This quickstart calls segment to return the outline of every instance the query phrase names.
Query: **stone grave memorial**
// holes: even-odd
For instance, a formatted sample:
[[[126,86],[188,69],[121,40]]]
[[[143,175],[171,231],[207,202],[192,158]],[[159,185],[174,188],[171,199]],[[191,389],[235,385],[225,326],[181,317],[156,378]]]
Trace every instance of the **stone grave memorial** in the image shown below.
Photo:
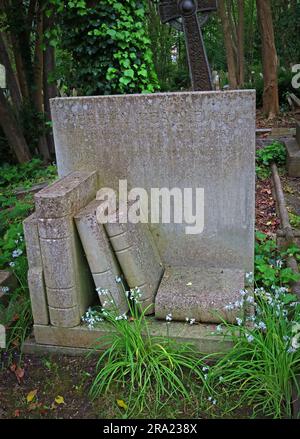
[[[102,323],[95,329],[90,330],[80,319],[89,307],[100,303],[96,289],[109,289],[121,314],[128,311],[124,288],[115,280],[121,278],[129,288],[139,287],[142,292],[142,305],[146,310],[151,334],[167,334],[166,315],[172,314],[173,323],[168,327],[169,335],[180,340],[193,341],[200,350],[208,352],[219,350],[219,338],[211,333],[223,318],[233,323],[242,310],[226,306],[240,300],[240,290],[245,287],[245,273],[253,271],[254,257],[255,177],[255,91],[244,90],[220,92],[211,91],[89,97],[56,98],[52,100],[51,105],[59,180],[35,195],[36,212],[24,222],[29,265],[28,276],[34,320],[34,340],[28,340],[25,347],[28,351],[32,345],[49,351],[63,348],[65,352],[79,352],[90,347],[93,342],[111,330],[108,323]],[[143,204],[143,221],[133,223],[125,220],[127,216],[126,204],[116,204],[114,221],[101,225],[97,213],[103,202],[98,197],[99,191],[111,190],[119,201],[125,185],[131,201],[141,193],[148,194],[148,202]],[[170,209],[170,219],[162,218],[160,209],[166,204]],[[187,318],[196,320],[196,325],[186,324]],[[190,193],[192,193],[192,211],[188,203]],[[178,219],[178,202],[183,216]]]
[[[296,123],[296,137],[294,138],[290,138],[285,140],[285,143],[287,151],[287,165],[288,175],[291,177],[300,177],[300,123],[298,120]]]

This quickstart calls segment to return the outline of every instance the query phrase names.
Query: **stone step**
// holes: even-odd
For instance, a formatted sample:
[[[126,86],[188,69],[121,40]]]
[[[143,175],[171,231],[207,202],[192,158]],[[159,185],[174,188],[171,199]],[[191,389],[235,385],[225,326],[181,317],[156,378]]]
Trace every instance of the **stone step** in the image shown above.
[[[166,270],[157,294],[155,304],[155,315],[157,319],[166,319],[167,314],[171,314],[173,320],[184,321],[188,318],[203,323],[219,323],[223,319],[228,322],[235,323],[237,317],[244,313],[240,309],[226,310],[224,306],[240,301],[241,297],[240,292],[244,287],[244,272],[240,270],[225,269],[217,268],[201,268],[173,267]]]

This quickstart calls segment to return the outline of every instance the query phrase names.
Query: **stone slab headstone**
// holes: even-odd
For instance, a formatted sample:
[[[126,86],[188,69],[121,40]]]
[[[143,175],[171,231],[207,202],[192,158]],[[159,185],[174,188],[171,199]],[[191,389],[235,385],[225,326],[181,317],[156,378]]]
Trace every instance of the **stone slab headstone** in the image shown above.
[[[150,196],[152,188],[177,188],[183,193],[186,188],[199,189],[203,194],[204,224],[196,234],[186,234],[186,222],[173,222],[148,224],[164,266],[179,269],[182,274],[186,268],[207,272],[212,269],[246,273],[253,271],[254,260],[255,178],[255,91],[245,90],[223,92],[192,92],[145,95],[84,97],[52,99],[51,104],[58,169],[60,177],[75,171],[97,171],[99,187],[108,187],[118,192],[120,180],[126,180],[128,190],[143,187]],[[241,275],[234,275],[234,295],[241,286]],[[199,301],[205,286],[204,278],[203,283],[197,278]],[[214,293],[220,282],[216,277],[207,294]],[[229,284],[229,289],[223,293],[224,307],[233,285]],[[157,316],[161,316],[159,296],[158,291],[156,309]],[[178,298],[184,299],[184,295],[174,291]],[[152,208],[149,200],[148,209],[151,216]]]
[[[294,138],[289,138],[284,141],[287,151],[287,165],[288,175],[291,177],[300,177],[300,122],[296,122],[296,137]]]
[[[36,216],[38,225],[39,237],[49,313],[51,324],[55,326],[72,327],[80,324],[81,317],[92,302],[95,295],[94,286],[73,219],[74,215],[94,198],[97,190],[97,176],[94,171],[88,172],[74,172],[37,193],[35,197]],[[39,283],[39,278],[35,272],[35,281]]]
[[[120,314],[128,311],[128,306],[122,285],[116,282],[116,278],[120,277],[121,273],[120,268],[111,247],[103,225],[97,223],[96,214],[97,208],[102,202],[95,200],[75,215],[75,221],[92,274],[97,289],[109,290],[115,306]],[[103,306],[103,300],[110,300],[106,296],[103,298],[100,293],[99,297]]]
[[[164,264],[178,266],[241,268],[248,271],[253,270],[255,155],[255,91],[231,91],[226,92],[199,92],[99,97],[58,98],[51,101],[58,170],[61,177],[77,170],[88,171],[95,168],[98,172],[99,187],[109,187],[118,191],[119,179],[127,179],[129,189],[136,187],[145,188],[150,194],[151,188],[203,188],[205,193],[205,223],[203,233],[196,235],[185,235],[186,224],[149,224]]]
[[[141,293],[140,304],[141,309],[144,310],[146,315],[154,313],[154,308],[155,298],[164,270],[161,259],[148,226],[148,224],[140,222],[137,224],[123,221],[127,214],[127,209],[120,207],[114,212],[113,211],[110,218],[108,215],[107,222],[104,226],[128,285],[131,289],[139,288]]]

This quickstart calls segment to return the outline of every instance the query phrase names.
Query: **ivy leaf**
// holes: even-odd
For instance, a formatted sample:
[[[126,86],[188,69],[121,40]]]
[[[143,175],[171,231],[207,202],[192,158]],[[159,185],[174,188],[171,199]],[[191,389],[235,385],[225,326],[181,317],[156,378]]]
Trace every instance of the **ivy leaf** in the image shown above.
[[[127,77],[131,78],[132,80],[134,77],[134,71],[132,69],[128,69],[124,71],[124,75]]]

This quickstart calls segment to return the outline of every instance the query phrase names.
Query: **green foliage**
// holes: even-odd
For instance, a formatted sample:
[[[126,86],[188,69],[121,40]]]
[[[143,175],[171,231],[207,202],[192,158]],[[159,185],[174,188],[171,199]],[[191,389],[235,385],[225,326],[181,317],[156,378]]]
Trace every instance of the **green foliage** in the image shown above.
[[[60,44],[61,48],[72,55],[72,68],[68,80],[68,87],[70,91],[74,87],[80,94],[93,95],[103,95],[123,93],[151,93],[158,89],[157,78],[153,68],[152,53],[149,39],[146,32],[145,17],[145,0],[126,0],[122,2],[115,0],[109,0],[97,2],[93,1],[78,0],[63,2],[59,0],[52,0],[61,18],[60,30],[47,34],[52,44]]]
[[[271,173],[270,166],[272,163],[276,163],[279,166],[284,166],[286,162],[286,150],[283,144],[276,141],[271,144],[262,148],[257,150],[256,155],[256,172],[259,178],[264,179],[269,177]]]
[[[285,288],[273,287],[269,292],[262,288],[255,290],[255,300],[254,304],[256,315],[245,320],[238,321],[239,327],[224,322],[224,337],[233,342],[233,348],[224,356],[218,359],[208,376],[208,384],[216,398],[221,392],[231,404],[229,411],[248,405],[254,408],[254,415],[262,415],[274,418],[291,417],[291,406],[293,385],[299,395],[300,361],[300,306],[296,296],[290,295]],[[244,301],[251,296],[247,294],[242,297]]]
[[[119,316],[114,306],[110,310],[108,306],[103,305],[103,310],[100,314],[111,326],[115,330],[110,332],[97,341],[96,349],[104,350],[97,363],[97,375],[90,390],[90,394],[94,399],[105,392],[109,391],[112,385],[117,385],[121,388],[129,388],[130,393],[128,401],[128,416],[141,411],[146,407],[157,411],[165,404],[180,398],[190,401],[190,386],[192,379],[201,383],[202,389],[206,388],[204,376],[202,369],[203,361],[194,349],[192,345],[179,343],[166,337],[151,336],[145,314],[146,310],[141,312],[138,305],[139,289],[133,289],[131,293],[131,298],[128,302],[131,317],[129,320],[126,315]],[[102,290],[101,295],[108,304],[112,301],[108,291]],[[96,319],[88,311],[88,321]],[[154,401],[149,401],[149,394],[154,395]],[[168,332],[169,322],[166,322]]]
[[[23,188],[29,188],[36,183],[53,180],[56,176],[56,167],[53,165],[44,167],[39,159],[35,159],[30,162],[22,165],[11,166],[7,164],[0,167],[0,269],[8,269],[13,271],[18,281],[18,288],[13,292],[8,292],[9,296],[9,303],[6,309],[0,304],[0,312],[3,321],[0,322],[6,326],[7,332],[7,347],[4,353],[7,361],[10,362],[15,349],[20,347],[25,338],[28,334],[32,323],[31,309],[27,281],[27,274],[28,268],[22,222],[33,210],[33,196],[29,194],[27,195],[17,196],[15,190],[21,186]]]
[[[275,240],[271,239],[266,235],[260,232],[256,232],[255,253],[255,278],[258,287],[270,288],[271,286],[276,285],[284,286],[288,287],[292,281],[296,281],[300,279],[299,275],[296,275],[291,268],[286,267],[286,260],[288,255],[292,254],[298,258],[300,257],[300,249],[296,247],[290,248],[284,251],[279,251],[277,246]]]
[[[300,216],[291,212],[289,212],[289,218],[291,226],[295,228],[300,228]]]

